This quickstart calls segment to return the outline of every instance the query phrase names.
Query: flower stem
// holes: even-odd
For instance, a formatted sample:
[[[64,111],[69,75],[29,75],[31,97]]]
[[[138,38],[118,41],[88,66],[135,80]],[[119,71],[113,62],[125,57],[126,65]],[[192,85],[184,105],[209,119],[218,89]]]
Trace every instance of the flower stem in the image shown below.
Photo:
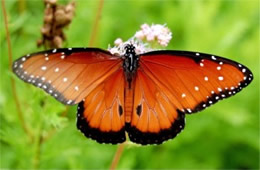
[[[99,0],[99,2],[97,12],[95,17],[94,24],[92,28],[90,39],[88,46],[90,46],[90,47],[94,45],[98,29],[98,26],[101,16],[104,3],[104,0]]]
[[[123,143],[119,145],[113,159],[111,163],[110,170],[115,170],[115,168],[116,168],[121,157],[122,153],[124,149],[125,143]]]
[[[18,97],[17,98],[16,85],[14,79],[11,75],[10,77],[11,81],[11,88],[13,95],[15,103],[17,109],[18,117],[23,129],[28,136],[32,139],[32,135],[25,123],[23,113],[22,114],[20,103]],[[8,26],[8,22],[6,10],[5,5],[5,0],[2,0],[2,8],[4,20],[5,29],[6,31],[6,35],[8,50],[9,67],[9,71],[12,72],[12,49],[11,44],[9,31]]]

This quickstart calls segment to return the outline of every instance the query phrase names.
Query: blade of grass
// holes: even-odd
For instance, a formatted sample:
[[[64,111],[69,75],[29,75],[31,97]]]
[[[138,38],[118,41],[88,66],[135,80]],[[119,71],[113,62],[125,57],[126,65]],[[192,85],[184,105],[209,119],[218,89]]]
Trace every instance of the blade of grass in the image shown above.
[[[27,126],[24,120],[24,116],[21,110],[20,102],[19,101],[16,90],[16,85],[13,77],[11,76],[10,75],[11,84],[11,88],[13,95],[15,103],[17,110],[19,120],[23,129],[28,136],[32,139],[32,135]],[[5,29],[6,33],[6,37],[7,41],[8,51],[9,67],[9,71],[12,72],[12,49],[11,44],[9,31],[8,26],[8,22],[6,10],[5,5],[5,0],[2,0],[2,8],[4,20]]]
[[[88,46],[91,47],[94,45],[98,29],[99,23],[101,16],[104,3],[104,0],[100,0],[98,6],[98,7],[95,18],[93,27],[92,28],[90,39]]]

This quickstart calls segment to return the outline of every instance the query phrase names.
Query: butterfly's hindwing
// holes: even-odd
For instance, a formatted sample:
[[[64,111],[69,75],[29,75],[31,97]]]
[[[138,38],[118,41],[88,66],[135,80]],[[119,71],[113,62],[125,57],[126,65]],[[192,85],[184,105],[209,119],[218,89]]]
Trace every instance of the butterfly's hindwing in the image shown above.
[[[77,121],[77,127],[85,136],[95,140],[100,143],[110,143],[115,144],[124,142],[126,140],[125,135],[125,122],[124,99],[124,77],[123,70],[121,69],[109,77],[92,91],[90,93],[78,106]]]

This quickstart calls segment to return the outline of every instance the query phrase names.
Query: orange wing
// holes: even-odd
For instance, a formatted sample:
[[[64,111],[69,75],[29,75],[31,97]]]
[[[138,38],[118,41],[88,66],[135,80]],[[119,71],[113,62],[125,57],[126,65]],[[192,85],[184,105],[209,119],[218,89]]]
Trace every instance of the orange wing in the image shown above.
[[[121,68],[121,58],[114,56],[108,52],[100,49],[94,48],[69,48],[67,49],[55,49],[24,56],[14,62],[13,66],[13,70],[16,75],[23,80],[36,86],[41,88],[51,95],[64,104],[71,105],[79,103],[83,99],[101,83],[110,76]]]
[[[195,113],[217,102],[222,99],[226,98],[235,94],[248,85],[253,79],[252,73],[245,66],[230,60],[206,54],[189,52],[175,51],[154,51],[140,56],[139,68],[136,75],[133,112],[130,124],[127,125],[127,130],[131,141],[143,144],[159,144],[168,139],[175,137],[184,127],[184,122],[185,113]]]
[[[139,70],[137,73],[135,82],[133,111],[132,115],[131,122],[126,124],[128,134],[131,141],[145,145],[148,144],[159,144],[166,140],[173,138],[184,128],[185,124],[185,114],[178,109],[167,95],[173,96],[169,92],[161,89],[154,80],[147,75],[143,70]]]
[[[125,123],[124,102],[124,76],[123,69],[121,69],[108,77],[105,81],[100,84],[92,91],[88,95],[78,106],[78,111],[77,126],[85,135],[85,136],[93,139],[100,143],[113,143],[111,144],[121,143],[126,140],[125,133]]]

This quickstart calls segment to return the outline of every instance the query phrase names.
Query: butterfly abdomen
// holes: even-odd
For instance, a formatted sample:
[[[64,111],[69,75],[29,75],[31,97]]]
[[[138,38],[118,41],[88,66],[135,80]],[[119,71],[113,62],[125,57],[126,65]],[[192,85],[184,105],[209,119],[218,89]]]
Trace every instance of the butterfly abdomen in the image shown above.
[[[133,87],[135,86],[131,86],[131,88],[129,88],[128,83],[125,83],[125,109],[124,108],[125,112],[125,122],[129,123],[131,122],[131,118],[133,111],[133,105],[134,101],[133,103],[134,90]],[[130,83],[132,84],[135,82],[133,81]]]

